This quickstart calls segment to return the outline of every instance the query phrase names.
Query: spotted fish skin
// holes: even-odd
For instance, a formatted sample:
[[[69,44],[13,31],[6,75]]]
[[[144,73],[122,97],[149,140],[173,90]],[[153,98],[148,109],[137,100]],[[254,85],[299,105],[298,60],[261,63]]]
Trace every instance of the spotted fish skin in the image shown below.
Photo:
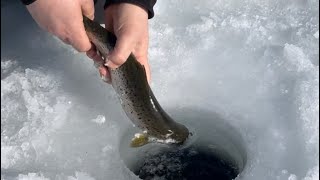
[[[168,139],[170,143],[175,143],[180,144],[184,142],[189,135],[188,129],[183,125],[174,121],[162,108],[155,97],[148,83],[144,66],[137,61],[133,54],[130,54],[126,62],[116,69],[109,69],[112,85],[120,99],[122,107],[128,117],[132,122],[149,136],[161,141],[166,142]],[[116,40],[115,36],[97,23],[89,19],[84,16],[83,18],[85,29],[90,40],[96,47],[103,57],[106,57],[110,51],[114,48]]]

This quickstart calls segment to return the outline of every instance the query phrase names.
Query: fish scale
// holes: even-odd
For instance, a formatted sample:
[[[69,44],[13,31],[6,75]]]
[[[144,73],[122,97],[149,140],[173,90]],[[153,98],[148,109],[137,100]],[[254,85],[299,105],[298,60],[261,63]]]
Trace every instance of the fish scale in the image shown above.
[[[155,97],[148,83],[144,66],[139,63],[133,54],[130,54],[127,60],[122,65],[115,69],[111,69],[107,67],[110,73],[112,86],[118,95],[123,109],[128,117],[137,127],[141,129],[143,133],[132,139],[131,146],[134,147],[142,146],[156,139],[156,142],[167,142],[179,144],[183,143],[189,137],[189,131],[185,126],[173,120],[162,108]],[[116,38],[115,35],[108,31],[97,23],[84,16],[83,20],[86,32],[90,40],[96,47],[102,57],[106,58],[109,52],[113,50],[116,42]]]

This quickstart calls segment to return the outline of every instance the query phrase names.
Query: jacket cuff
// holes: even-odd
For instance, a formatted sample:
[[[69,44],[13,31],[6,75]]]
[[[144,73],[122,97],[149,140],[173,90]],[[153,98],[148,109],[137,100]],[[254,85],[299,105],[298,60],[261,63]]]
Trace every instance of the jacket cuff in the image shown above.
[[[24,5],[28,5],[31,4],[37,0],[21,0],[21,1]],[[97,1],[97,0],[93,0],[94,2],[95,5]]]
[[[106,0],[104,7],[104,9],[105,9],[112,4],[121,3],[128,3],[136,5],[141,7],[146,10],[147,10],[148,14],[148,19],[150,19],[155,16],[154,15],[153,7],[155,4],[157,0]]]
[[[21,2],[25,5],[29,5],[37,0],[21,0]]]

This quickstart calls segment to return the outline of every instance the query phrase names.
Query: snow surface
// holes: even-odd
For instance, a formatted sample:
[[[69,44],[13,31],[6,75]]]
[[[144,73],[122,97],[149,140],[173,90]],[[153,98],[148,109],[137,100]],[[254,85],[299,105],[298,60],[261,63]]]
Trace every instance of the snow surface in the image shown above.
[[[199,108],[216,112],[237,129],[243,137],[248,156],[246,167],[237,179],[250,180],[289,179],[315,180],[319,178],[319,71],[319,0],[206,0],[202,1],[184,0],[158,1],[155,7],[156,16],[150,22],[150,41],[149,56],[152,73],[152,87],[155,95],[164,109],[189,107],[195,105]],[[80,179],[139,179],[127,169],[121,160],[118,149],[120,137],[126,129],[131,124],[122,111],[118,100],[112,88],[101,81],[91,61],[83,54],[75,51],[55,38],[39,29],[19,2],[1,1],[1,179]]]

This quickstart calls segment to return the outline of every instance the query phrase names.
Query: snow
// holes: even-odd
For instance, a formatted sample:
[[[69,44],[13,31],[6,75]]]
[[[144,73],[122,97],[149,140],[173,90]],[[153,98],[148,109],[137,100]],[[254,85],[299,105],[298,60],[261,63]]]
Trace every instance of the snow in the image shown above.
[[[71,176],[68,177],[68,180],[94,180],[94,178],[93,178],[89,175],[87,173],[81,172],[75,172],[75,177]]]
[[[18,180],[49,180],[49,179],[44,177],[43,174],[33,173],[29,173],[26,175],[21,174],[18,176]]]
[[[105,123],[106,119],[105,116],[101,115],[99,115],[94,119],[92,119],[92,121],[100,125],[104,123]]]
[[[314,35],[315,38],[318,39],[319,39],[319,29]]]
[[[152,88],[156,97],[165,110],[174,115],[176,109],[182,110],[194,107],[219,114],[226,122],[234,127],[243,138],[247,153],[247,162],[244,170],[236,179],[243,180],[268,179],[287,180],[291,179],[314,180],[319,178],[319,16],[319,1],[313,0],[302,1],[298,0],[243,0],[205,0],[200,2],[190,0],[158,1],[155,7],[156,16],[150,21],[150,37],[149,56],[152,74]],[[39,29],[20,2],[5,1],[1,6],[1,172],[1,179],[127,179],[139,179],[127,169],[119,154],[119,145],[121,137],[131,124],[122,110],[118,99],[112,87],[102,82],[92,62],[83,54],[77,52],[57,39]]]

